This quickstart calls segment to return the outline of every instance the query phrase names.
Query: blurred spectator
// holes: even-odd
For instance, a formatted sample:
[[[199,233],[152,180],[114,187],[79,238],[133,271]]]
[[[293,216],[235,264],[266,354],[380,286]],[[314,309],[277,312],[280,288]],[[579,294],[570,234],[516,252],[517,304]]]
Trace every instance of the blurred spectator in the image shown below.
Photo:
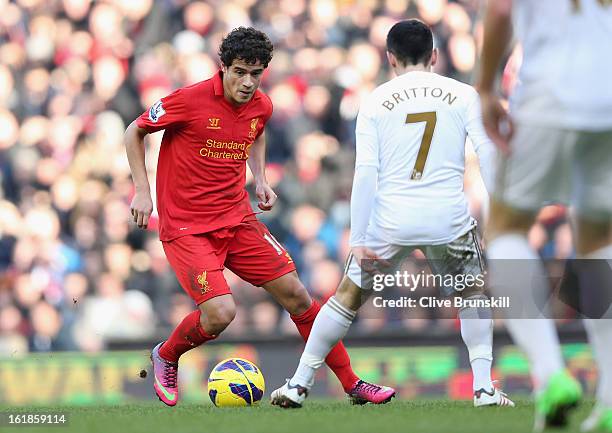
[[[544,259],[565,259],[570,258],[573,254],[572,241],[572,233],[568,217],[568,209],[559,205],[551,205],[543,208],[539,213],[536,219],[536,222],[529,232],[529,241],[540,253]]]
[[[104,341],[108,339],[115,339],[122,340],[151,338],[154,334],[156,321],[153,313],[152,302],[144,293],[136,290],[125,290],[123,281],[119,275],[104,273],[99,278],[96,289],[96,294],[87,298],[82,302],[80,315],[75,326],[81,333],[81,338],[87,338],[92,334]]]

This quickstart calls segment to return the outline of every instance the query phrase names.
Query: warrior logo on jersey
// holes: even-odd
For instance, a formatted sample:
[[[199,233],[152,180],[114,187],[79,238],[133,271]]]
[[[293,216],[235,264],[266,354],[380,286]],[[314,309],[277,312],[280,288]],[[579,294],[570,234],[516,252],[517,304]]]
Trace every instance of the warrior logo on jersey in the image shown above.
[[[207,129],[221,129],[220,122],[220,118],[218,118],[212,117],[214,118],[208,118],[209,124],[207,127]]]
[[[153,123],[157,123],[160,117],[161,117],[166,114],[166,113],[162,105],[162,101],[160,100],[151,106],[151,107],[149,111],[149,118]]]

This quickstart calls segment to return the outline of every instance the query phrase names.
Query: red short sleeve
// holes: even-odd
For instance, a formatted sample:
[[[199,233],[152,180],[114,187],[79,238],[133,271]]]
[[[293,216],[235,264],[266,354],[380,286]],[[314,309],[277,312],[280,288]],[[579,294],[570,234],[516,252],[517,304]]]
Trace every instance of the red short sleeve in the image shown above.
[[[258,137],[261,136],[264,131],[265,124],[268,122],[272,115],[273,111],[273,105],[271,100],[267,95],[262,93],[263,97],[263,102],[266,107],[266,112],[263,118],[263,125],[261,129],[259,131],[256,138],[260,138]]]
[[[150,133],[165,129],[168,129],[183,126],[187,121],[187,112],[184,99],[183,89],[179,89],[156,102],[137,119],[137,126],[145,130]]]

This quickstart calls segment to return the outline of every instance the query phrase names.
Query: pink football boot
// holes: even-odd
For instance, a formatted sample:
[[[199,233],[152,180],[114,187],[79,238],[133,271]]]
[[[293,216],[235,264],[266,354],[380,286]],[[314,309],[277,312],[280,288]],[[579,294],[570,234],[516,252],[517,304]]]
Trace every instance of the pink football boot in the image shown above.
[[[154,384],[154,388],[159,400],[169,406],[176,406],[178,399],[178,382],[177,378],[178,370],[178,364],[163,359],[159,354],[159,349],[163,343],[163,341],[153,348],[150,358],[153,366]]]
[[[389,402],[396,395],[396,391],[392,388],[369,383],[361,380],[358,380],[348,394],[351,404],[358,405],[362,405],[367,403],[380,404],[384,404]]]

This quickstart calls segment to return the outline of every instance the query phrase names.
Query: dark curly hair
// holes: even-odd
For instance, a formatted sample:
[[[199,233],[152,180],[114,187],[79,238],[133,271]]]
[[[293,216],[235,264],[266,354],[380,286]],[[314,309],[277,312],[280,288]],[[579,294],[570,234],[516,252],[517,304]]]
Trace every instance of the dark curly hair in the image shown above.
[[[220,46],[218,55],[225,66],[230,67],[235,59],[239,59],[243,60],[248,64],[254,64],[259,60],[264,67],[267,67],[272,58],[273,46],[268,36],[264,33],[251,27],[238,27],[230,32],[222,41]]]

